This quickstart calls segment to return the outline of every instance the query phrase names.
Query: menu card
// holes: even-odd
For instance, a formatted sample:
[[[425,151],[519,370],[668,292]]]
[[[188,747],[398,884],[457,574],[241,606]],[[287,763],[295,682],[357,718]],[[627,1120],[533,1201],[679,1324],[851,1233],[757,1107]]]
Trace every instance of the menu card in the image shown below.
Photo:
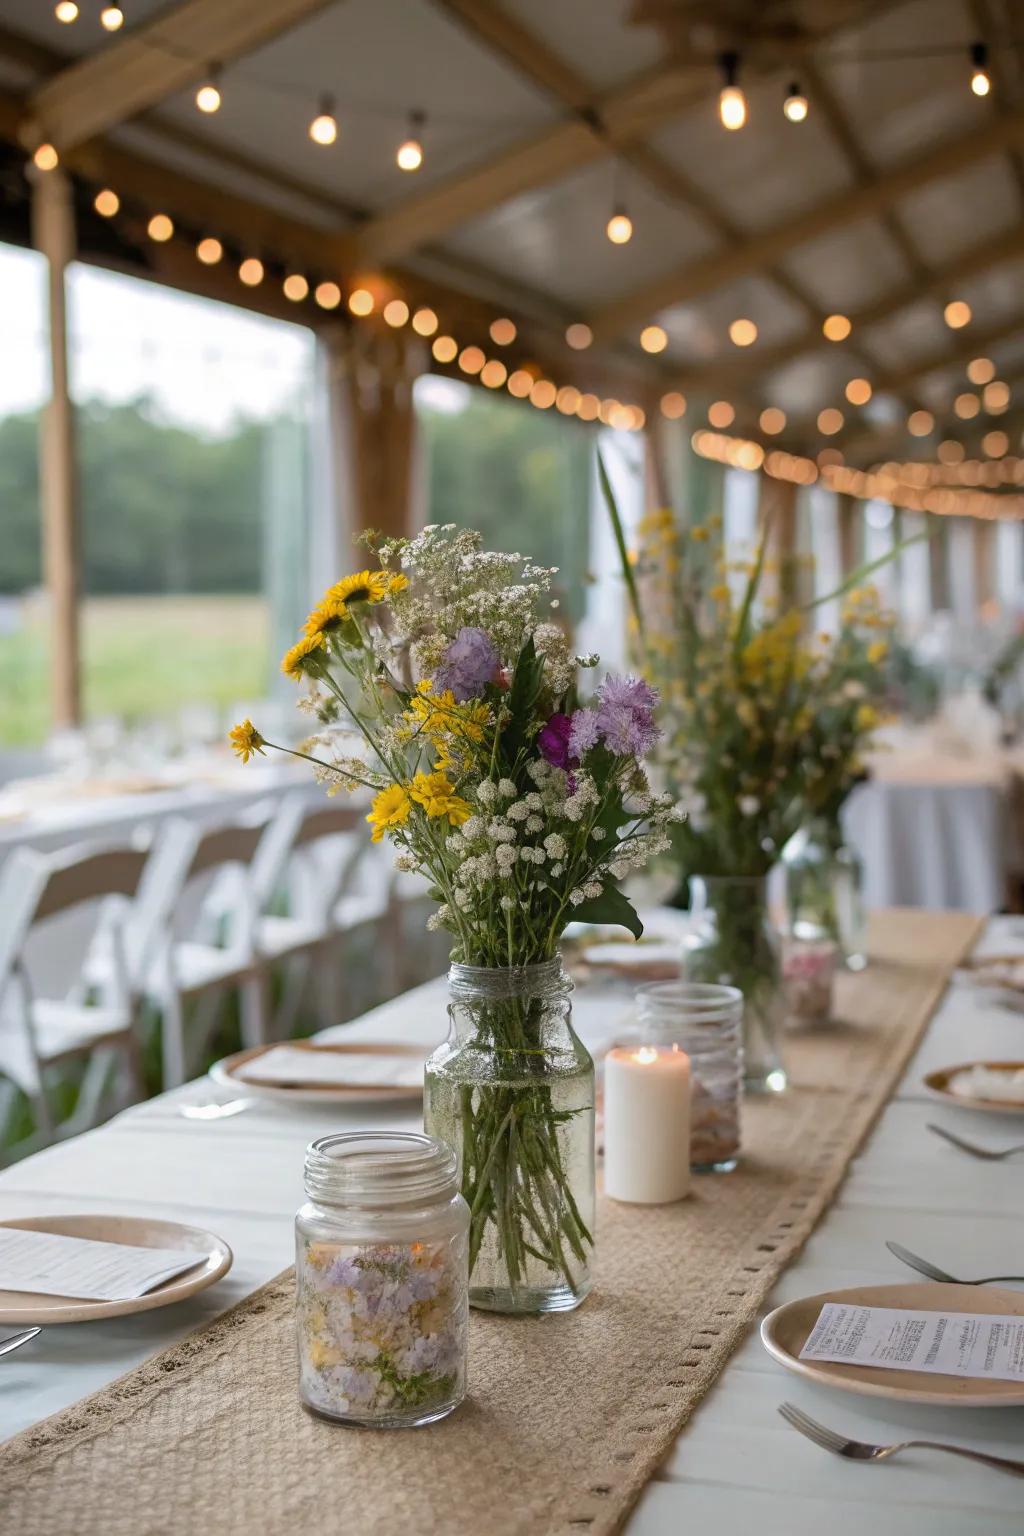
[[[799,1358],[986,1379],[1024,1382],[1024,1317],[884,1308],[826,1302]]]
[[[363,1051],[332,1051],[327,1049],[301,1048],[284,1044],[276,1046],[243,1064],[233,1074],[241,1080],[256,1083],[291,1085],[308,1084],[349,1087],[423,1087],[423,1058],[418,1054],[388,1054],[375,1052],[371,1044]]]
[[[115,1301],[139,1298],[167,1280],[206,1262],[207,1254],[193,1250],[158,1249],[83,1239],[49,1232],[0,1226],[0,1290],[100,1301]]]

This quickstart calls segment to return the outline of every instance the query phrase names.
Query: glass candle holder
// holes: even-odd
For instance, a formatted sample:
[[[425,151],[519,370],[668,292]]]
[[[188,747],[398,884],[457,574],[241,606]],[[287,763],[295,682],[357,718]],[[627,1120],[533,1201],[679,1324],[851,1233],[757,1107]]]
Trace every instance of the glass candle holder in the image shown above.
[[[306,1202],[296,1216],[296,1293],[300,1399],[313,1413],[336,1422],[383,1428],[410,1427],[441,1419],[458,1406],[465,1394],[468,1308],[468,1208],[459,1191],[458,1157],[447,1144],[427,1135],[395,1132],[355,1132],[322,1137],[308,1146],[305,1163]]]
[[[830,1023],[834,977],[841,958],[838,944],[828,939],[802,941],[797,939],[785,939],[783,950],[783,975],[788,1027],[792,1029],[821,1027]]]
[[[740,1104],[743,1076],[743,993],[736,987],[708,983],[668,982],[644,986],[637,991],[639,1035],[650,1046],[677,1046],[690,1058],[692,1081],[690,1158],[693,1172],[728,1172],[736,1167],[740,1149]]]

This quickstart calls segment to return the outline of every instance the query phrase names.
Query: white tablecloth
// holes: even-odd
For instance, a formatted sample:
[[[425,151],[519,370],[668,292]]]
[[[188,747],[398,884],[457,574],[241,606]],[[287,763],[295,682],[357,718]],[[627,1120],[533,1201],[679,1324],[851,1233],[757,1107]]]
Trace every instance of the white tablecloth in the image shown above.
[[[358,1124],[355,1113],[259,1107],[214,1124],[184,1120],[177,1112],[181,1100],[206,1101],[211,1087],[201,1082],[129,1111],[105,1128],[37,1155],[0,1174],[0,1216],[102,1210],[159,1216],[211,1227],[232,1244],[235,1266],[223,1282],[178,1307],[99,1324],[51,1328],[0,1364],[0,1439],[89,1394],[236,1301],[291,1262],[293,1213],[302,1198],[302,1152],[312,1135]],[[641,1501],[628,1527],[633,1536],[671,1536],[705,1530],[726,1536],[887,1536],[1003,1536],[1022,1529],[1021,1481],[963,1462],[919,1453],[880,1468],[843,1462],[817,1449],[786,1426],[774,1410],[787,1398],[832,1426],[879,1440],[918,1432],[1016,1456],[1024,1455],[1024,1410],[980,1411],[903,1407],[846,1396],[805,1383],[772,1363],[753,1335],[733,1357]],[[970,1057],[1024,1057],[1024,1014],[1008,1010],[991,994],[960,984],[951,988],[908,1072],[834,1204],[768,1304],[834,1287],[911,1278],[883,1247],[893,1237],[956,1273],[981,1274],[1024,1269],[1022,1164],[987,1164],[969,1159],[925,1132],[926,1120],[935,1119],[986,1140],[1024,1139],[1021,1118],[976,1116],[928,1102],[919,1084],[924,1071]],[[433,982],[333,1033],[347,1038],[403,1038],[431,1045],[445,1032],[443,983]],[[587,1041],[605,1041],[628,1009],[628,996],[578,993],[576,1022]],[[986,935],[989,950],[1024,949],[1022,924],[1000,918]],[[373,1112],[374,1125],[414,1123],[407,1109]]]

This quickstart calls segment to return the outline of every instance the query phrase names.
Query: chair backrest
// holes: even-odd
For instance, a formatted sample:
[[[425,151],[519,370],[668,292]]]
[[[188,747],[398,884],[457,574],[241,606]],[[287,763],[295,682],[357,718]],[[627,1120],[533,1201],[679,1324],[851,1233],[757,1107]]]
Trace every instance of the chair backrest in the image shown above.
[[[295,848],[324,838],[353,832],[357,830],[365,830],[364,822],[365,812],[350,805],[329,805],[307,813],[301,822],[294,841]]]
[[[249,865],[265,831],[262,824],[233,824],[201,832],[196,843],[192,859],[187,870],[186,882],[214,869],[233,864]]]

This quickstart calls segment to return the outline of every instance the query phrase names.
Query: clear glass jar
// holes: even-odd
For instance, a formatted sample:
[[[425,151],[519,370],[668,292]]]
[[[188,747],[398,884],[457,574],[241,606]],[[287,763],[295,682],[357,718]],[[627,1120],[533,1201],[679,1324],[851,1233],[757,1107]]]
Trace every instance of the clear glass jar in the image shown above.
[[[744,998],[743,1020],[744,1086],[748,1093],[782,1092],[787,1084],[781,1049],[785,1009],[782,978],[781,939],[768,917],[767,877],[753,876],[692,877],[690,883],[690,917],[683,943],[682,972],[685,980],[735,986]]]
[[[671,982],[646,985],[637,990],[638,1036],[653,1046],[677,1046],[689,1056],[692,1082],[690,1162],[694,1172],[728,1172],[736,1168],[740,1147],[740,1103],[742,1088],[742,1043],[743,995],[737,987],[703,983]]]
[[[833,985],[839,954],[838,945],[829,939],[805,940],[785,937],[783,949],[783,969],[787,1024],[790,1029],[823,1027],[829,1024],[832,1014]]]
[[[800,942],[830,941],[837,945],[846,968],[856,971],[866,966],[866,917],[862,896],[863,869],[858,854],[844,843],[838,820],[822,817],[808,822],[786,844],[781,857],[785,878],[786,932]]]
[[[353,1132],[322,1137],[308,1146],[305,1163],[306,1202],[296,1216],[296,1295],[300,1397],[305,1406],[328,1420],[374,1427],[411,1427],[441,1419],[457,1407],[465,1395],[468,1310],[467,1294],[469,1210],[459,1191],[458,1159],[452,1148],[426,1135],[396,1132]]]
[[[593,1060],[571,1027],[571,984],[559,959],[516,968],[491,968],[454,964],[450,971],[449,1038],[427,1061],[425,1077],[425,1123],[428,1130],[457,1148],[462,1166],[462,1190],[470,1209],[470,1303],[482,1309],[513,1313],[539,1313],[573,1309],[589,1292],[594,1223],[595,1137]]]

